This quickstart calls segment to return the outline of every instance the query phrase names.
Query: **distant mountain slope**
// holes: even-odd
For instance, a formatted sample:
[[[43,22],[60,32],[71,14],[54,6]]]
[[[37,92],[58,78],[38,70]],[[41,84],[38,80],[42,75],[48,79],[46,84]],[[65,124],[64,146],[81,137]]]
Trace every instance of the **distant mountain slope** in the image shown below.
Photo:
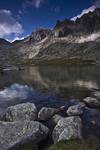
[[[58,59],[65,60],[75,58],[73,59],[91,60],[96,61],[100,61],[100,9],[98,8],[93,12],[89,12],[89,13],[84,15],[80,18],[77,18],[76,21],[72,21],[67,19],[63,21],[57,21],[57,22],[53,30],[47,29],[39,29],[33,32],[31,35],[20,41],[16,41],[12,43],[10,43],[2,39],[0,41],[0,64],[2,65],[10,63],[20,64],[21,63],[40,63],[40,65],[42,61],[46,62],[48,61],[52,61]]]

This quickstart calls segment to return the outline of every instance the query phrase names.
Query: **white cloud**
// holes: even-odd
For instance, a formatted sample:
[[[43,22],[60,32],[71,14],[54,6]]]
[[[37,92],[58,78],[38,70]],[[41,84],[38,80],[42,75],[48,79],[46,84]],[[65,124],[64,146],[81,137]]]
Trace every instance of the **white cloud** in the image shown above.
[[[45,0],[27,0],[24,4],[23,2],[23,7],[26,8],[31,6],[34,7],[39,8],[43,2]]]
[[[93,12],[96,8],[96,6],[94,5],[88,8],[89,9],[85,9],[81,12],[82,13],[70,19],[73,20],[75,21],[77,18],[81,18],[84,14],[90,13],[88,12]]]
[[[32,1],[34,5],[35,3],[35,7],[38,8],[39,8],[41,4],[43,1],[44,0],[34,0]]]
[[[1,10],[0,11],[0,38],[4,37],[4,36],[12,34],[12,33],[17,34],[21,34],[23,31],[22,25],[13,17],[11,12],[12,11],[3,9]]]

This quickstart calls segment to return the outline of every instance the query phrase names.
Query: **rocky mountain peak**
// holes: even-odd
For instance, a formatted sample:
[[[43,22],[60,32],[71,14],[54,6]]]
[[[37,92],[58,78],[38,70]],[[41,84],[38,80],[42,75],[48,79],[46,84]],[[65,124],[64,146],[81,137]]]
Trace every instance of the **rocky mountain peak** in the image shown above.
[[[63,21],[57,20],[56,25],[54,28],[55,29],[62,27],[63,29],[65,26],[69,26],[74,25],[74,21],[67,19],[66,19]]]
[[[33,32],[32,33],[30,37],[30,40],[33,42],[38,42],[42,40],[47,37],[52,36],[52,31],[50,29],[46,29],[40,28],[35,31]]]
[[[78,32],[78,35],[82,33],[83,34],[89,34],[95,32],[100,31],[100,8],[96,8],[93,12],[89,12],[88,14],[84,14],[81,18],[77,18],[76,21],[72,21],[68,19],[66,19],[63,21],[58,20],[54,28],[55,31],[58,36],[59,37],[63,36],[67,36],[69,34],[77,34]]]
[[[98,9],[94,9],[96,10],[92,12],[87,13],[89,14],[84,14],[81,18],[77,18],[75,24],[76,22],[76,25],[80,27],[81,33],[82,31],[85,32],[90,33],[95,32],[100,30],[100,8],[96,8]]]

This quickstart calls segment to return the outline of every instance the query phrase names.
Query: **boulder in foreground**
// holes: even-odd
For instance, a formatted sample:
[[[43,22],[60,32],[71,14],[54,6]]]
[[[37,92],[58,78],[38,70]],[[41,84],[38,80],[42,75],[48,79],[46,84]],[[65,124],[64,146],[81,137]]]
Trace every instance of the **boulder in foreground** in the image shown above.
[[[82,128],[82,123],[80,117],[76,116],[72,117],[70,117],[64,118],[58,121],[58,122],[53,131],[52,135],[54,143],[55,143],[62,140],[78,139],[80,139],[82,138],[81,132]]]
[[[21,144],[26,144],[24,143],[32,141],[34,143],[32,144],[40,142],[46,138],[48,134],[49,130],[47,127],[38,122],[34,121],[26,121],[22,122],[20,121],[18,122],[0,122],[0,150],[8,150],[15,147],[19,146]]]

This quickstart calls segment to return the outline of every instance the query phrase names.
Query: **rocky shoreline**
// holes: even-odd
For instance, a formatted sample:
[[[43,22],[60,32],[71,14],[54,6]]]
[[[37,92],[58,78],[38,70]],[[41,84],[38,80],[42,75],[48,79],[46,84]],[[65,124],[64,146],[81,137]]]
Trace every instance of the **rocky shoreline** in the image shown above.
[[[94,131],[98,137],[99,141],[100,139],[100,92],[98,91],[94,91],[96,92],[92,92],[92,96],[84,98],[81,102],[74,101],[74,103],[69,106],[68,105],[60,107],[61,108],[54,108],[42,107],[39,111],[37,108],[34,103],[24,103],[9,107],[7,109],[5,113],[2,117],[0,123],[0,150],[10,150],[8,149],[15,150],[13,149],[18,150],[22,144],[33,142],[31,143],[38,145],[48,139],[52,142],[49,143],[56,143],[63,140],[68,140],[66,141],[77,139],[81,140],[85,140],[89,134],[92,135]]]

